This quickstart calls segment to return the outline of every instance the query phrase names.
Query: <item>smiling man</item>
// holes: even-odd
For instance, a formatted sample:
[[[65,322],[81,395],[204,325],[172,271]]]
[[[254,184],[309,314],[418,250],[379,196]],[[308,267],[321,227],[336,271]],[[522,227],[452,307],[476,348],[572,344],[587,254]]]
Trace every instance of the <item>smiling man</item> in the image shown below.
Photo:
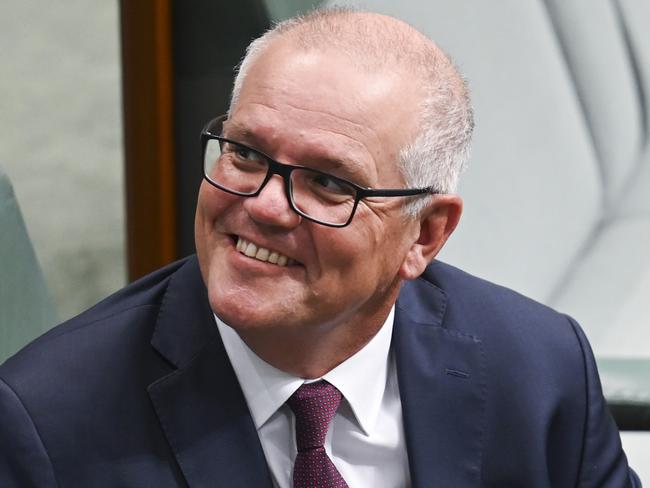
[[[284,22],[252,43],[236,77],[230,112],[209,122],[202,133],[204,175],[197,206],[195,232],[197,254],[149,275],[34,342],[0,368],[0,486],[56,486],[399,487],[464,486],[607,487],[640,486],[621,449],[618,432],[603,399],[592,354],[580,328],[571,319],[505,289],[433,260],[459,221],[463,201],[453,192],[466,157],[473,124],[466,85],[446,56],[432,42],[404,23],[382,15],[328,9]]]
[[[400,59],[399,65],[381,57],[381,46],[372,46],[380,57],[360,71],[351,54],[326,39],[326,45],[295,48],[297,33],[284,36],[272,36],[261,53],[246,65],[245,77],[227,120],[215,122],[208,130],[233,142],[206,139],[206,145],[222,146],[217,161],[206,161],[208,177],[201,187],[196,220],[196,243],[201,271],[208,290],[211,306],[217,315],[237,330],[241,338],[265,361],[295,375],[310,378],[319,377],[361,349],[379,331],[398,295],[401,280],[418,278],[453,229],[460,215],[461,201],[455,194],[436,195],[416,219],[404,215],[405,197],[368,196],[356,202],[358,187],[405,189],[405,181],[399,164],[400,150],[413,141],[419,127],[419,113],[429,90],[422,79],[409,79],[410,59]],[[464,117],[457,164],[461,161],[472,120],[461,79],[446,66],[459,117]],[[284,168],[307,167],[267,178],[270,161],[282,161]],[[245,193],[257,192],[251,199],[223,192],[224,188]],[[403,28],[384,19],[372,19],[387,29]],[[440,53],[431,52],[434,62],[447,63]],[[275,252],[280,256],[277,264],[267,260]],[[236,176],[218,173],[238,171]],[[234,169],[221,169],[227,163]]]

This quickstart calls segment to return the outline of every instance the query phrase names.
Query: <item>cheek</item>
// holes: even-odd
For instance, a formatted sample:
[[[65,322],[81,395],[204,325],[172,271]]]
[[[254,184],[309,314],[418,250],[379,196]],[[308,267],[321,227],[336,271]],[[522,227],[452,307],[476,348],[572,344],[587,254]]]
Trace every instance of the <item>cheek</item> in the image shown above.
[[[201,210],[203,219],[208,219],[220,213],[223,207],[227,205],[228,198],[230,195],[218,189],[213,187],[204,181],[200,188],[197,208]]]
[[[195,236],[195,244],[200,263],[203,268],[207,266],[212,257],[211,255],[213,246],[214,234],[218,226],[218,222],[227,214],[226,210],[233,205],[237,198],[210,186],[210,185],[204,182],[201,186],[199,193],[195,217],[195,224],[194,228]]]
[[[314,236],[320,268],[329,280],[343,281],[348,285],[374,279],[378,255],[377,243],[374,233],[375,229],[370,229],[366,226],[351,226],[338,229],[329,229],[325,228],[321,235]]]
[[[406,229],[402,222],[396,222],[370,218],[365,220],[364,225],[351,226],[337,230],[341,234],[329,233],[326,239],[316,239],[321,245],[318,254],[324,258],[320,261],[324,270],[329,270],[331,278],[365,289],[376,287],[381,288],[386,285],[393,282],[408,251],[408,239],[405,234]]]
[[[204,181],[201,185],[198,198],[195,222],[195,230],[198,238],[200,233],[207,233],[218,221],[224,217],[226,210],[232,207],[234,203],[241,198],[227,193],[213,187]]]

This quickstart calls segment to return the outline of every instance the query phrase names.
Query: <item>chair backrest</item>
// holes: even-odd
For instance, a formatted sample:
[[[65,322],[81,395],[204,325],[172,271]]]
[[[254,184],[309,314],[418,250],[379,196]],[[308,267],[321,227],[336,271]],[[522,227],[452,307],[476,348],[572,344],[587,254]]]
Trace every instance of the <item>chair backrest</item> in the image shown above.
[[[56,316],[44,280],[40,267],[32,246],[14,193],[8,178],[0,167],[0,362],[56,323]]]

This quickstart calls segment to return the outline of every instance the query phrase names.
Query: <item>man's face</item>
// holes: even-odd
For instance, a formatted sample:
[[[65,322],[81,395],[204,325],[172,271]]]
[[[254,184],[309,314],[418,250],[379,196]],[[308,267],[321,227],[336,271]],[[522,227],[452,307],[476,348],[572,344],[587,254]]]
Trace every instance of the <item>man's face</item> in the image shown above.
[[[240,332],[261,328],[354,327],[362,331],[364,326],[389,308],[398,288],[400,268],[411,245],[417,238],[418,223],[403,217],[400,198],[376,198],[360,202],[350,226],[342,228],[330,228],[304,219],[291,210],[285,196],[282,179],[276,175],[267,184],[259,196],[247,198],[231,195],[202,182],[196,214],[195,234],[201,272],[207,285],[211,305],[216,314]],[[291,48],[280,39],[251,67],[236,105],[224,127],[224,136],[255,148],[284,163],[313,167],[367,187],[384,188],[405,187],[396,163],[399,149],[415,135],[420,88],[398,73],[362,72],[349,60],[336,52],[305,52]],[[248,256],[236,248],[239,238],[287,257],[289,265],[282,266]]]

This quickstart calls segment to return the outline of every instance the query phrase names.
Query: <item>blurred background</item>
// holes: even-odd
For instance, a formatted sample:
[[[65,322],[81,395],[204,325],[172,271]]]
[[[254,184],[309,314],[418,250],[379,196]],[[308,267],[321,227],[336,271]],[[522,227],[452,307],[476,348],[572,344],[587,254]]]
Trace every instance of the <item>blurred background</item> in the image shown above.
[[[440,258],[477,275],[515,289],[575,317],[586,330],[596,354],[606,395],[635,468],[650,482],[650,282],[650,34],[650,1],[641,0],[503,0],[498,2],[428,0],[333,2],[358,6],[402,18],[438,42],[450,54],[471,85],[477,123],[472,158],[459,190],[467,204],[462,222]],[[68,1],[55,7],[43,0],[5,0],[0,8],[0,292],[0,361],[55,323],[72,317],[132,280],[193,251],[193,210],[201,177],[198,135],[205,122],[226,110],[234,69],[249,42],[275,22],[327,2],[304,0],[243,0],[231,2],[209,0]]]
[[[126,283],[125,233],[121,90],[119,5],[114,1],[90,2],[82,0],[68,0],[57,8],[42,0],[5,0],[0,8],[0,139],[0,164],[12,182],[28,230],[59,317],[64,319],[76,314]]]

